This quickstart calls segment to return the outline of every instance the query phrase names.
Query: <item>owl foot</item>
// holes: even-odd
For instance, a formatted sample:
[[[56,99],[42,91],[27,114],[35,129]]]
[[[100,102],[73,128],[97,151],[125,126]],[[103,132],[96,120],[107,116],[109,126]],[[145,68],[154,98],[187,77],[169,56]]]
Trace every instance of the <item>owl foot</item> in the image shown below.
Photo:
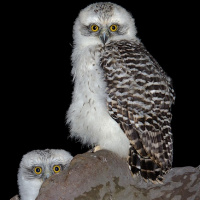
[[[94,153],[102,149],[101,148],[100,146],[96,146],[92,149],[88,151]]]
[[[95,146],[93,150],[93,152],[96,152],[102,149],[101,148],[100,146]]]

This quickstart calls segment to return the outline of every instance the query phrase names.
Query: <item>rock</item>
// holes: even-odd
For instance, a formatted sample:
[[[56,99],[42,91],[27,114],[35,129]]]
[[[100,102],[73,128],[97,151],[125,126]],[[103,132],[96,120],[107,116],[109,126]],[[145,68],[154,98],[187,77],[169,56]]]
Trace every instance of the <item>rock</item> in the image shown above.
[[[19,196],[17,195],[16,195],[9,200],[19,200]]]
[[[145,182],[141,177],[136,175],[133,177],[129,169],[125,159],[120,158],[111,152],[104,150],[102,150],[94,153],[88,152],[87,153],[75,156],[68,169],[59,174],[57,174],[51,177],[44,182],[41,188],[38,196],[36,200],[112,200],[138,200],[136,199],[145,200],[153,199],[156,200],[179,200],[183,199],[192,200],[196,200],[200,199],[200,168],[187,167],[179,168],[173,168],[168,174],[164,176],[164,180],[163,184],[149,182]]]

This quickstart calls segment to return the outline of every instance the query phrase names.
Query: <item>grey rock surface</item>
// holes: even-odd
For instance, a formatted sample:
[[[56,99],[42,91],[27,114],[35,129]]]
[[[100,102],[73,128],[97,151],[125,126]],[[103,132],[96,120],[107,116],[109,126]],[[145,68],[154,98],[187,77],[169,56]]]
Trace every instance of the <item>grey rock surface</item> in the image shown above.
[[[18,195],[16,195],[9,200],[20,200]]]
[[[51,177],[44,182],[40,190],[37,200],[140,200],[200,200],[200,168],[187,167],[177,168],[173,168],[168,174],[164,176],[164,180],[163,185],[159,183],[155,184],[151,182],[145,182],[141,177],[136,175],[133,177],[129,169],[125,159],[119,157],[111,152],[104,150],[93,153],[87,152],[87,153],[75,156],[68,169],[59,174],[57,174]]]

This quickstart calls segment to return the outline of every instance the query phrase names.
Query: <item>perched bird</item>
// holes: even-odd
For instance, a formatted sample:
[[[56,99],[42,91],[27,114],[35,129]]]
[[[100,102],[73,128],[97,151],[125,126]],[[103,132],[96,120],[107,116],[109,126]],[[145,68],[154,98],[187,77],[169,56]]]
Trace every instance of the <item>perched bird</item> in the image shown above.
[[[171,111],[171,107],[174,102],[175,98],[173,87],[170,79],[156,61],[145,48],[141,41],[137,38],[134,20],[130,13],[120,6],[109,2],[92,4],[80,11],[79,15],[75,21],[73,29],[73,36],[72,73],[74,84],[72,102],[67,113],[67,122],[70,128],[70,135],[79,139],[82,143],[94,146],[99,145],[101,149],[107,149],[123,157],[127,158],[129,166],[133,174],[140,174],[146,180],[151,180],[157,182],[162,181],[164,175],[172,166],[173,149],[172,144],[171,122],[172,116]]]
[[[64,150],[48,149],[44,150],[34,150],[24,155],[20,163],[18,174],[18,184],[19,190],[20,200],[35,200],[39,192],[41,186],[44,181],[51,176],[51,175],[56,174],[63,170],[67,168],[69,164],[73,157],[72,158],[71,154]]]

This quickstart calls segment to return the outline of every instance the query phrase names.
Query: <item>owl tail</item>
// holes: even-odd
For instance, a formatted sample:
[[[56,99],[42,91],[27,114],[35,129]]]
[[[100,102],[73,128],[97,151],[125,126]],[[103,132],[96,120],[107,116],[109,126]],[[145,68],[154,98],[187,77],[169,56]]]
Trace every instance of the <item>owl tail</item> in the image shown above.
[[[137,153],[137,152],[132,145],[131,145],[129,149],[129,153],[128,162],[130,169],[133,174],[141,174],[141,175],[146,181],[149,180],[153,182],[157,182],[162,183],[163,179],[163,173],[161,167],[157,165],[154,161],[149,158],[144,158]]]

